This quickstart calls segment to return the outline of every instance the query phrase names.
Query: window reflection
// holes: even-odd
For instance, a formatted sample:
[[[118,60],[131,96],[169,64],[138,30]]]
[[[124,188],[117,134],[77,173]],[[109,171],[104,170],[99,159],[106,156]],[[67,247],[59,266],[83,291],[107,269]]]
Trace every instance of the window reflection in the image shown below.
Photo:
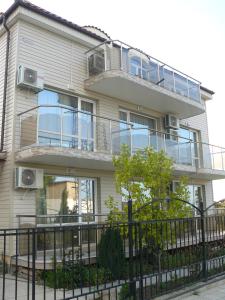
[[[189,195],[188,202],[189,202],[197,207],[199,207],[201,202],[205,203],[206,199],[205,198],[205,186],[203,185],[188,184],[187,187]],[[175,189],[179,186],[179,182],[177,181],[176,181],[174,182],[173,183],[173,188],[175,192],[177,190]],[[195,208],[193,213],[198,214],[197,210]]]
[[[74,148],[79,148],[83,150],[94,151],[94,122],[93,118],[94,106],[92,102],[85,101],[73,96],[63,94],[47,90],[41,91],[38,96],[38,104],[48,106],[50,107],[39,107],[39,120],[38,137],[39,143],[52,146],[60,146]],[[84,113],[79,112],[81,109]]]
[[[120,145],[125,144],[130,148],[132,152],[143,149],[150,146],[156,149],[157,149],[157,140],[153,130],[152,133],[150,129],[155,129],[155,120],[148,117],[126,111],[120,111],[120,120],[125,121],[120,123]],[[125,123],[124,122],[128,122],[132,124],[132,127]]]
[[[52,215],[56,215],[63,216],[62,220],[66,223],[68,222],[89,221],[94,221],[94,216],[87,216],[87,214],[94,214],[95,194],[95,183],[94,179],[86,179],[73,177],[61,176],[56,176],[46,175],[44,179],[45,184],[43,190],[37,192],[37,214]],[[52,219],[55,223],[58,219]]]

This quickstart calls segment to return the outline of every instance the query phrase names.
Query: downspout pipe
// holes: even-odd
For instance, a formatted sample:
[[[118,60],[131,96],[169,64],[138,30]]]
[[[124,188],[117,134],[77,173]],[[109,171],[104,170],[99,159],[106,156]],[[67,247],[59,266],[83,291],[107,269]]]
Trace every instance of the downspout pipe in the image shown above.
[[[3,21],[3,23],[2,23],[6,31],[7,37],[6,47],[5,66],[4,82],[3,93],[2,115],[1,130],[0,150],[0,153],[3,152],[4,148],[4,144],[5,128],[5,124],[6,106],[7,91],[8,77],[9,58],[10,34],[10,31],[6,24],[6,19],[4,14],[2,12],[0,15],[2,17]]]

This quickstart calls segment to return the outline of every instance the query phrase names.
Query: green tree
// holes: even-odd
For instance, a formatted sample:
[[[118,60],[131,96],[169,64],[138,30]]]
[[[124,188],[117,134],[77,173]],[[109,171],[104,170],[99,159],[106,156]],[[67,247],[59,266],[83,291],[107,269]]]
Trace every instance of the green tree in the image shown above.
[[[115,169],[115,179],[117,192],[121,194],[124,200],[132,199],[133,205],[133,221],[141,222],[145,221],[170,219],[188,217],[191,213],[191,208],[186,204],[175,199],[185,200],[189,200],[189,194],[186,185],[185,178],[181,179],[176,191],[172,191],[171,186],[173,170],[173,162],[163,151],[157,152],[151,148],[147,148],[141,151],[138,151],[131,155],[128,147],[123,147],[120,155],[113,158],[113,162]],[[176,237],[176,230],[171,226],[168,227],[166,222],[147,222],[140,223],[144,233],[141,237],[135,237],[142,239],[142,242],[148,253],[154,255],[158,263],[159,279],[157,284],[161,285],[161,258],[165,248],[165,244],[170,238],[170,244]],[[128,207],[126,206],[120,211],[118,205],[111,196],[106,203],[110,211],[108,219],[110,223],[119,222],[128,222]]]
[[[180,218],[189,216],[191,212],[190,207],[181,201],[175,201],[178,199],[189,201],[189,193],[186,184],[187,179],[182,177],[176,191],[172,191],[171,184],[173,177],[173,162],[163,151],[157,152],[151,148],[147,148],[141,151],[137,151],[131,156],[128,147],[123,147],[120,155],[113,158],[113,162],[115,170],[116,191],[122,195],[123,199],[128,201],[129,197],[131,197],[133,204],[133,219],[136,221],[146,221],[156,219],[160,220],[174,218]],[[114,222],[123,221],[127,221],[127,206],[121,211],[125,214],[119,214],[118,202],[117,204],[111,196],[106,202],[106,204],[110,211],[109,221]]]

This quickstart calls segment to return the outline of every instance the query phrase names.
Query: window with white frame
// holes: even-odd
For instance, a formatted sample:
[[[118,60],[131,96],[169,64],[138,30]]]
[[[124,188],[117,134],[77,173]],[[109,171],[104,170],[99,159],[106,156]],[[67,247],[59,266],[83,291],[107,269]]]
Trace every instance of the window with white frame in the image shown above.
[[[74,148],[90,151],[94,151],[94,138],[95,130],[93,113],[95,113],[95,104],[92,100],[83,99],[79,97],[48,90],[43,90],[38,95],[38,104],[40,107],[38,110],[38,143],[41,144],[53,146],[58,146]]]

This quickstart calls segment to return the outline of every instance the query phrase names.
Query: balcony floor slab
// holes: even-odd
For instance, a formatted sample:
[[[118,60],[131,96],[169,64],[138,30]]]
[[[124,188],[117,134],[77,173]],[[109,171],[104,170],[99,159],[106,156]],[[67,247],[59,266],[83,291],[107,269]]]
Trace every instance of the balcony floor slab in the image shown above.
[[[126,72],[118,70],[110,70],[90,78],[85,81],[85,88],[89,90],[109,96],[115,98],[122,99],[126,101],[131,102],[137,105],[140,105],[165,114],[170,113],[176,114],[181,119],[190,117],[204,113],[205,109],[203,104],[176,93],[144,79],[126,73]]]
[[[39,146],[31,146],[33,147],[28,147],[16,152],[15,158],[16,162],[33,163],[41,164],[52,165],[90,169],[113,170],[112,155],[105,153],[94,152],[90,151],[86,151],[75,149],[70,148]]]

